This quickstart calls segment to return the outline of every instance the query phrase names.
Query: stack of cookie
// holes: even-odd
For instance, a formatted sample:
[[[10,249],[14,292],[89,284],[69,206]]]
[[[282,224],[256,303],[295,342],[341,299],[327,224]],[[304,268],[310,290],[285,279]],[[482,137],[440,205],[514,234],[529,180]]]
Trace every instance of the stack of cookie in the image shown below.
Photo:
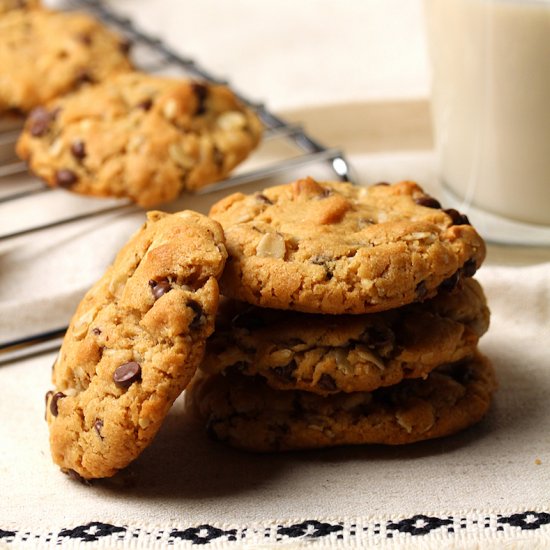
[[[488,408],[496,385],[491,363],[477,351],[478,339],[488,329],[489,313],[481,287],[472,277],[486,255],[484,243],[465,217],[455,210],[442,210],[439,203],[413,182],[359,188],[343,183],[321,183],[308,178],[246,196],[238,192],[213,206],[210,216],[224,227],[229,257],[220,285],[226,300],[219,313],[215,335],[211,337],[201,369],[189,392],[215,438],[255,452],[369,443],[402,444],[452,434],[480,420]]]
[[[464,216],[453,210],[444,211],[413,182],[363,187],[340,183],[319,183],[309,178],[251,195],[235,194],[213,206],[210,218],[189,210],[173,214],[150,212],[143,228],[122,248],[111,267],[83,298],[72,319],[53,369],[54,389],[46,395],[46,413],[53,459],[67,474],[86,479],[111,476],[134,460],[155,437],[175,398],[192,382],[188,394],[207,420],[213,436],[242,448],[265,451],[366,443],[402,444],[450,434],[476,422],[486,413],[496,384],[492,366],[477,350],[478,338],[488,329],[489,313],[481,287],[472,277],[486,254],[483,242]],[[219,308],[218,279],[225,295]]]

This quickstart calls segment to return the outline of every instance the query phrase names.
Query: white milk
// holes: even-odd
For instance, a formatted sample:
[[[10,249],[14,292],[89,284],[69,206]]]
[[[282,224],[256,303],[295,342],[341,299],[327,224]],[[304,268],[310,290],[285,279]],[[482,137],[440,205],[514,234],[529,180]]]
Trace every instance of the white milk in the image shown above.
[[[550,0],[425,0],[433,71],[432,111],[442,182],[465,202],[506,217],[537,224],[550,224]]]

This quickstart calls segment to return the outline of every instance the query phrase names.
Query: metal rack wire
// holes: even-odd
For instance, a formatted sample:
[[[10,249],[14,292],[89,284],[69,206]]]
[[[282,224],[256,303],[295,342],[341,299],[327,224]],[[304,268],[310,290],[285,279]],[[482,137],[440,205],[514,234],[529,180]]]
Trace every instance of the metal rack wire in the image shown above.
[[[340,149],[326,147],[307,133],[302,126],[290,123],[272,113],[264,104],[252,100],[232,88],[241,101],[256,112],[265,126],[264,140],[282,140],[291,145],[296,154],[255,168],[245,169],[225,180],[208,186],[198,192],[202,194],[227,189],[283,173],[292,168],[326,162],[336,179],[352,181],[351,167]],[[134,62],[137,68],[146,72],[177,74],[214,83],[229,85],[227,81],[212,74],[192,59],[184,56],[173,50],[160,39],[139,29],[132,20],[116,13],[100,0],[68,0],[67,8],[83,10],[90,12],[130,40],[133,44]],[[25,172],[26,166],[17,160],[13,151],[19,129],[12,127],[0,132],[0,208],[20,207],[26,198],[38,195],[67,192],[62,190],[52,189],[34,179],[23,186],[7,185],[11,178]],[[37,223],[24,227],[4,227],[0,222],[0,243],[25,235],[124,209],[140,209],[126,201],[108,201],[99,205],[95,200],[88,210],[67,213],[55,219]],[[37,334],[25,335],[15,340],[0,342],[0,363],[35,353],[53,349],[59,345],[64,328],[60,328]]]

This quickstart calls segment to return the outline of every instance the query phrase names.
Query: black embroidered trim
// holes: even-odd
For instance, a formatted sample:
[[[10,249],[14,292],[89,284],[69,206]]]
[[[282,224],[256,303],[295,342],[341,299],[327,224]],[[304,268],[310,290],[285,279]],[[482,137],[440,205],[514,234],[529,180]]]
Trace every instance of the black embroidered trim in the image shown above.
[[[211,541],[224,536],[227,536],[229,541],[235,541],[236,539],[237,530],[233,529],[225,531],[210,525],[205,524],[197,527],[188,528],[182,531],[172,530],[169,536],[174,539],[190,540],[194,544],[207,544]]]
[[[397,533],[418,537],[426,536],[433,531],[439,529],[451,535],[457,531],[476,528],[480,531],[487,529],[502,531],[513,528],[522,531],[533,531],[550,524],[550,512],[525,511],[508,515],[496,515],[473,519],[460,516],[437,517],[418,514],[408,518],[393,521],[373,522],[359,529],[357,524],[351,524],[345,528],[342,522],[329,523],[312,519],[292,524],[261,527],[242,527],[231,529],[223,529],[207,523],[182,529],[173,529],[168,532],[160,530],[151,532],[125,525],[120,526],[99,522],[93,522],[55,532],[36,534],[15,531],[0,529],[0,539],[4,543],[15,543],[39,539],[55,544],[67,539],[78,540],[82,542],[94,542],[106,537],[117,536],[118,540],[140,538],[162,540],[172,546],[177,540],[188,541],[193,545],[206,545],[213,541],[241,542],[254,537],[263,537],[275,541],[287,541],[291,539],[318,539],[328,536],[341,541],[345,536],[350,539],[357,538],[368,531],[377,537],[391,539]]]
[[[546,524],[550,524],[550,513],[542,512],[527,511],[522,513],[513,514],[507,517],[499,517],[497,521],[500,524],[508,524],[511,526],[518,527],[523,530],[535,530]]]
[[[328,535],[333,532],[343,531],[343,527],[341,524],[333,525],[326,523],[322,523],[315,520],[310,520],[289,526],[277,526],[277,534],[293,538],[300,537],[306,537],[319,538]]]
[[[84,542],[90,542],[97,541],[101,537],[109,536],[115,533],[121,533],[126,532],[126,528],[98,522],[90,522],[90,523],[70,529],[64,529],[57,535],[62,538],[80,539]]]
[[[402,533],[409,533],[414,536],[423,535],[428,533],[443,526],[453,525],[453,520],[450,518],[444,518],[431,517],[423,515],[416,515],[410,518],[402,520],[396,523],[390,521],[386,527],[388,531],[396,530]]]

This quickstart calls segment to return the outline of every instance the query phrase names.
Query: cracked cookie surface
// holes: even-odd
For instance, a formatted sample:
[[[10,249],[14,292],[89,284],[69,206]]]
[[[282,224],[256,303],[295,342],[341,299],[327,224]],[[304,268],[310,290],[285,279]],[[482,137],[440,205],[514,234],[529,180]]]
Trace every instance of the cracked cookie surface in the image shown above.
[[[332,314],[367,313],[391,309],[434,296],[439,286],[459,274],[472,275],[486,256],[484,242],[465,217],[454,210],[442,210],[438,202],[424,193],[418,185],[412,182],[364,187],[335,182],[320,182],[307,178],[289,184],[273,187],[251,195],[236,193],[216,203],[210,211],[210,216],[221,223],[225,231],[229,255],[228,263],[221,282],[222,293],[227,296],[263,307]]]
[[[216,331],[208,341],[205,356],[200,368],[210,374],[234,367],[246,375],[262,375],[271,387],[284,390],[298,389],[325,395],[341,392],[371,391],[383,386],[393,385],[405,378],[424,377],[435,368],[446,363],[453,363],[474,355],[479,338],[485,333],[489,325],[489,312],[481,286],[474,279],[463,279],[454,290],[443,290],[433,299],[389,311],[371,314],[338,316],[309,314],[266,309],[235,302],[222,303],[216,323]]]
[[[150,211],[146,224],[120,251],[114,263],[81,301],[70,324],[53,371],[54,391],[47,393],[46,416],[50,430],[50,441],[53,460],[65,471],[74,472],[85,478],[110,477],[139,455],[152,440],[173,402],[188,384],[203,356],[205,340],[213,331],[219,296],[217,279],[221,274],[227,254],[222,230],[217,223],[195,212],[185,211],[173,215]]]
[[[425,380],[419,379],[405,380],[396,385],[371,392],[342,393],[324,397],[307,392],[274,390],[259,378],[248,377],[234,371],[207,377],[199,377],[190,385],[191,406],[196,407],[208,423],[208,429],[212,436],[233,446],[257,452],[268,452],[366,443],[395,445],[411,443],[453,434],[477,422],[486,414],[496,387],[494,371],[488,359],[478,354],[471,361],[457,365],[438,367]]]
[[[40,10],[19,10],[4,13],[0,20],[0,113],[12,111],[28,113],[31,109],[89,83],[101,81],[117,73],[132,70],[128,57],[128,42],[110,31],[99,22],[88,15],[76,12],[68,13]]]
[[[152,76],[136,72],[117,76],[99,85],[89,87],[32,112],[17,146],[18,155],[28,162],[32,171],[51,186],[65,188],[77,193],[100,196],[125,197],[145,207],[173,200],[184,190],[194,190],[223,178],[258,145],[262,131],[262,125],[258,117],[241,103],[226,86]]]

